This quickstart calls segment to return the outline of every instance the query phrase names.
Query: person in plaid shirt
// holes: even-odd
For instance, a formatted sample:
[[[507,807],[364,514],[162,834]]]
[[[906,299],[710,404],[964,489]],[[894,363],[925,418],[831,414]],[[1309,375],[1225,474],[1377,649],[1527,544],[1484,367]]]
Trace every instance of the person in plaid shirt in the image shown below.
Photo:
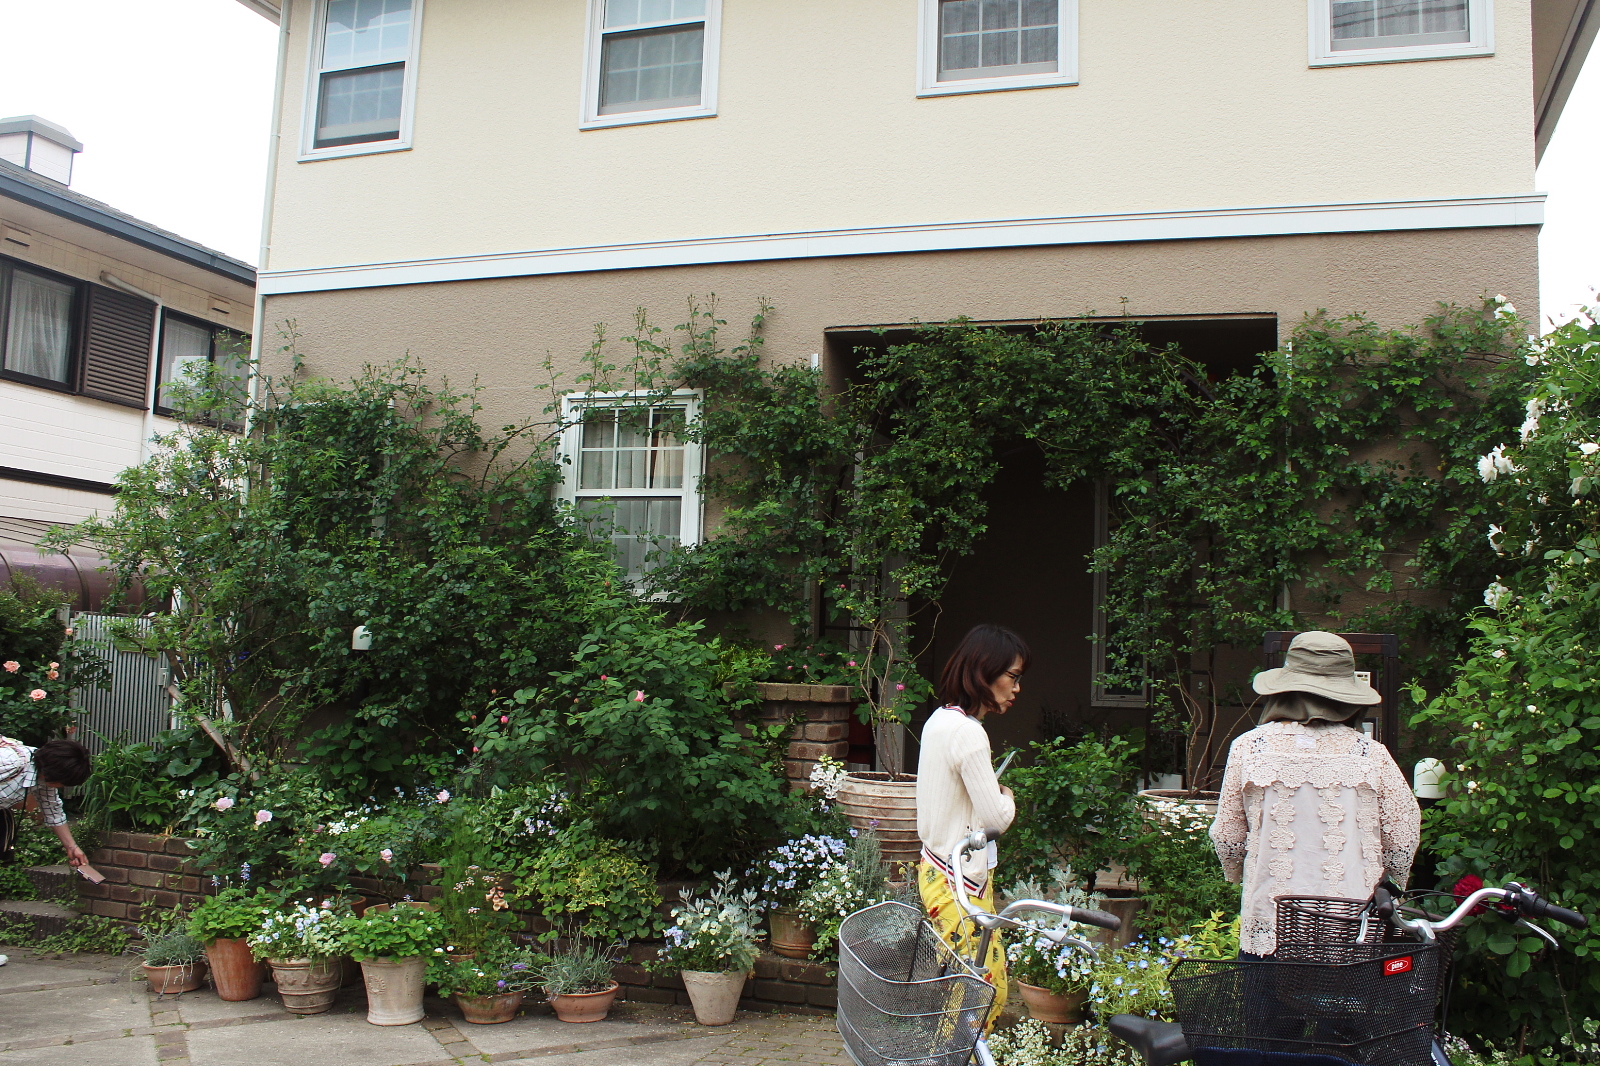
[[[0,821],[10,821],[18,811],[37,811],[43,823],[56,833],[73,868],[84,865],[88,858],[75,840],[65,817],[59,793],[59,788],[79,785],[91,775],[93,759],[82,745],[70,740],[54,739],[34,748],[0,735],[0,811],[8,816]],[[8,858],[12,847],[11,832],[0,832],[0,857]],[[0,825],[0,831],[10,826]]]

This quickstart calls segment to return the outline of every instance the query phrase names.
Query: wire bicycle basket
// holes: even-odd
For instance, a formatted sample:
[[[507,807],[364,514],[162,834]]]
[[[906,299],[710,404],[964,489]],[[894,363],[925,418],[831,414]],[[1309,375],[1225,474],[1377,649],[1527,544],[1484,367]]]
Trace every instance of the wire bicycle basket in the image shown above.
[[[975,973],[971,966],[942,941],[920,910],[893,901],[863,909],[845,918],[839,931],[838,1024],[847,1051],[857,1066],[964,1066],[971,1061],[995,997],[995,988]]]

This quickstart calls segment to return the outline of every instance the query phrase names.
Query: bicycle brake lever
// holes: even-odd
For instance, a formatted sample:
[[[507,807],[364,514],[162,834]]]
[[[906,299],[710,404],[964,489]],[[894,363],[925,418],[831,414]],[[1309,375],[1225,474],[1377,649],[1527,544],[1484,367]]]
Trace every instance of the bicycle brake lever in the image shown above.
[[[1514,923],[1516,926],[1520,926],[1532,931],[1544,939],[1550,946],[1559,950],[1561,945],[1553,935],[1524,918]]]

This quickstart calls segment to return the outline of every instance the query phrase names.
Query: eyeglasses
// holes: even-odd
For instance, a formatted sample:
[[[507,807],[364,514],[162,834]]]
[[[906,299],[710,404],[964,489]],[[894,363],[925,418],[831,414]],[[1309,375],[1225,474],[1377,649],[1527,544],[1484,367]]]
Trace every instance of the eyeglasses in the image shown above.
[[[1012,670],[1006,670],[1002,676],[1010,679],[1014,682],[1019,682],[1022,675],[1022,671]]]

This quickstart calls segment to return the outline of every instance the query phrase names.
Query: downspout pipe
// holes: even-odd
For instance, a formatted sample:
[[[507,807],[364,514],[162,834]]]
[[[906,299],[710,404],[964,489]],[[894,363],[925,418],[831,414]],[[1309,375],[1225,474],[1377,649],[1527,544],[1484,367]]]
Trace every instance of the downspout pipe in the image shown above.
[[[152,302],[156,308],[152,327],[147,376],[148,385],[146,390],[139,446],[139,465],[143,464],[150,456],[150,444],[154,429],[154,410],[159,393],[159,382],[157,378],[159,367],[159,355],[164,317],[164,301],[158,296],[126,282],[109,272],[102,272],[99,279],[109,287]]]
[[[261,237],[258,256],[258,275],[269,268],[276,185],[283,124],[282,112],[293,0],[283,0],[280,6],[278,49],[271,114],[271,130],[268,147],[266,182],[262,213]],[[263,336],[265,325],[265,296],[259,292],[259,285],[254,300],[247,392],[249,401],[244,432],[246,438],[252,433],[256,406],[259,399]]]

